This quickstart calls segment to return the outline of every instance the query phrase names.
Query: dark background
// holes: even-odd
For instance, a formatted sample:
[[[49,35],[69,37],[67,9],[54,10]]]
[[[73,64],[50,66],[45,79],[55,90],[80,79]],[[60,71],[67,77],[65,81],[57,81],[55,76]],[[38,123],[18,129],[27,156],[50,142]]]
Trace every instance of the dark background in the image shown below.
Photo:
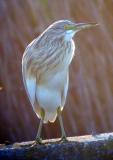
[[[39,120],[34,113],[26,95],[22,80],[21,67],[21,61],[23,53],[27,45],[45,29],[50,24],[57,20],[64,19],[69,19],[78,22],[97,22],[101,26],[79,32],[75,37],[76,47],[76,54],[70,68],[70,85],[66,105],[63,112],[63,118],[67,136],[73,136],[106,132],[113,132],[113,1],[111,0],[69,0],[0,0],[0,143],[3,143],[7,140],[12,142],[17,141],[22,141],[33,140],[35,137],[37,132]],[[53,124],[48,124],[43,126],[43,139],[49,138],[60,137],[60,129],[58,121]]]

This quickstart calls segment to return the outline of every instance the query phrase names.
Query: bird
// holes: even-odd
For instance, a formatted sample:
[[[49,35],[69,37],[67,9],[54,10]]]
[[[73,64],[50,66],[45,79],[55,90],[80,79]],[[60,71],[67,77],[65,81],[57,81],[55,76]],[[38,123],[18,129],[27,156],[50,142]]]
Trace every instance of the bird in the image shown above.
[[[42,130],[43,123],[54,122],[58,116],[61,129],[61,141],[66,143],[67,139],[62,118],[62,112],[66,101],[68,89],[69,81],[69,67],[71,63],[75,53],[75,44],[73,38],[76,34],[78,32],[84,29],[92,27],[98,25],[95,23],[77,23],[73,22],[70,20],[58,20],[52,24],[43,32],[28,45],[25,50],[22,59],[22,71],[23,81],[27,95],[32,106],[34,111],[40,120],[37,135],[35,140],[36,144],[41,144],[42,142],[41,134]]]

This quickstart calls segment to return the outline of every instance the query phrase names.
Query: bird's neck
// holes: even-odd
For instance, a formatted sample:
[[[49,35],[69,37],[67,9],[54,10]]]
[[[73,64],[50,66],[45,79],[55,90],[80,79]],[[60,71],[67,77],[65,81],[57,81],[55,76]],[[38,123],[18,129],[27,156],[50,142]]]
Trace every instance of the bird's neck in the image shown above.
[[[64,37],[65,41],[71,41],[74,35],[75,35],[75,31],[69,30],[67,31],[66,32],[66,33]]]

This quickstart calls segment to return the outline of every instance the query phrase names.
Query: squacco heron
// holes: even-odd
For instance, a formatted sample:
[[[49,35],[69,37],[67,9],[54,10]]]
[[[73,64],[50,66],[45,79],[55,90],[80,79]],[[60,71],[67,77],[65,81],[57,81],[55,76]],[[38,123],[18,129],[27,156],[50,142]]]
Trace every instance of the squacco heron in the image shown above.
[[[26,91],[34,111],[40,120],[38,131],[36,138],[36,143],[41,143],[41,132],[43,123],[51,122],[55,121],[57,116],[58,116],[62,133],[61,138],[62,142],[67,140],[65,131],[63,126],[62,115],[62,111],[64,107],[66,101],[66,97],[68,89],[69,79],[69,66],[73,58],[75,50],[75,45],[73,40],[72,39],[77,32],[83,29],[89,28],[96,25],[97,24],[87,23],[75,23],[68,20],[61,20],[56,22],[51,25],[38,37],[31,42],[27,47],[24,53],[22,60],[22,69],[23,79]]]

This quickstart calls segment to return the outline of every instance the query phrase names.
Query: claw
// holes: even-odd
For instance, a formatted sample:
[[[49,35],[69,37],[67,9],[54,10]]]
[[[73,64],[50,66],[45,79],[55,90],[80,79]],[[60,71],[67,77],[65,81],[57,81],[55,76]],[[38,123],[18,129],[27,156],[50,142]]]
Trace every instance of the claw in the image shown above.
[[[32,144],[31,148],[33,148],[37,146],[37,145],[41,145],[42,143],[42,139],[40,138],[36,138],[35,142]]]
[[[68,141],[68,140],[66,136],[62,136],[60,141],[58,142],[63,143],[69,142]]]
[[[40,138],[36,138],[36,144],[37,144],[41,145],[42,143],[42,139]]]

